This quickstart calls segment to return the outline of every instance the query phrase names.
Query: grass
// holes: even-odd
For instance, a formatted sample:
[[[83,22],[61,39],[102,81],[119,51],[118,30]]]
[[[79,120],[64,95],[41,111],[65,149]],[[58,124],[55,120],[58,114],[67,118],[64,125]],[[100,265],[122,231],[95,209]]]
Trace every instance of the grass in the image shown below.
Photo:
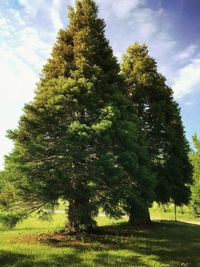
[[[156,219],[169,220],[174,220],[175,217],[174,212],[174,207],[173,205],[165,206],[166,212],[163,211],[163,208],[158,206],[159,205],[155,203],[151,209],[150,208],[151,217],[152,219]],[[184,207],[177,207],[177,219],[178,221],[189,222],[195,222],[200,223],[200,217],[194,217],[194,215],[191,210],[190,207],[186,206],[182,206]]]
[[[31,267],[51,267],[58,266],[62,267],[69,266],[92,267],[106,266],[110,267],[127,266],[139,266],[143,267],[147,266],[164,267],[171,266],[196,267],[200,266],[200,225],[169,221],[164,220],[170,219],[173,213],[171,206],[165,214],[160,207],[160,209],[155,206],[151,210],[152,218],[163,219],[159,222],[155,222],[149,227],[132,228],[126,223],[126,219],[116,220],[112,220],[103,216],[97,217],[98,224],[104,235],[100,234],[96,235],[93,234],[87,235],[70,236],[66,237],[58,234],[53,236],[52,232],[64,225],[65,218],[64,214],[55,214],[53,221],[49,222],[40,221],[36,218],[32,217],[17,225],[15,229],[9,231],[0,226],[0,266]],[[185,212],[182,216],[178,209],[178,218],[185,220],[194,219],[188,209],[184,208]]]

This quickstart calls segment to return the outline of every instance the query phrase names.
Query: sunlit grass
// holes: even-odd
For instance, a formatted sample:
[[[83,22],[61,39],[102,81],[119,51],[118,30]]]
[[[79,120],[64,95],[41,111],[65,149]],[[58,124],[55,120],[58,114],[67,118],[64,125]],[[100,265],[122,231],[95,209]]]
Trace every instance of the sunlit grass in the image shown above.
[[[172,220],[176,219],[175,218],[174,205],[172,204],[165,206],[166,211],[164,213],[163,207],[155,203],[151,209],[150,208],[151,218],[153,219]],[[195,217],[190,207],[186,206],[182,206],[184,207],[177,207],[176,210],[177,210],[176,215],[178,221],[186,221],[199,222],[200,224],[200,217]]]
[[[100,228],[106,234],[102,235],[81,235],[77,237],[69,237],[60,241],[48,239],[44,242],[35,238],[42,233],[52,233],[64,225],[66,219],[64,214],[55,214],[52,221],[41,221],[34,217],[29,218],[23,222],[19,223],[15,229],[9,231],[0,226],[0,266],[12,266],[18,267],[25,266],[32,267],[58,266],[62,267],[69,266],[91,267],[106,266],[141,266],[156,266],[160,267],[179,266],[191,267],[200,266],[200,257],[199,253],[200,247],[200,226],[191,224],[168,222],[155,223],[149,227],[132,228],[126,224],[127,218],[119,220],[112,220],[104,216],[98,216],[97,221]],[[160,209],[154,207],[151,211],[152,217],[158,219],[170,219],[173,214],[173,207],[170,207],[169,211],[165,213]],[[184,214],[185,221],[192,216],[190,212]],[[196,220],[192,217],[192,221]]]

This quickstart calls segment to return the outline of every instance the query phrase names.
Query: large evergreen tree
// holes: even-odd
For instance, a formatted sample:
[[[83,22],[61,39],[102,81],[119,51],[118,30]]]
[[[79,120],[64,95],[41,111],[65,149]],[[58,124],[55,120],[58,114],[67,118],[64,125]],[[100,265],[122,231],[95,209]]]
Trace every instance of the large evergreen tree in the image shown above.
[[[107,213],[114,214],[120,204],[126,211],[130,213],[130,203],[136,202],[143,206],[148,207],[152,201],[153,187],[145,141],[141,131],[141,125],[132,104],[124,93],[126,89],[123,79],[119,74],[119,67],[104,33],[105,25],[104,21],[98,18],[98,8],[93,0],[81,0],[76,2],[76,8],[69,8],[69,24],[67,29],[60,31],[50,59],[43,69],[42,75],[33,101],[24,107],[24,114],[21,118],[17,129],[8,133],[9,137],[14,141],[15,147],[13,151],[6,159],[6,168],[10,181],[15,187],[27,211],[44,210],[54,206],[59,198],[69,201],[67,227],[70,231],[89,230],[93,228],[93,218],[101,205]]]
[[[143,129],[148,141],[148,149],[154,174],[156,178],[156,201],[163,203],[173,200],[176,205],[180,205],[188,203],[189,199],[189,190],[188,185],[191,181],[191,167],[188,158],[189,147],[185,137],[178,104],[174,100],[172,90],[166,85],[165,78],[158,72],[156,62],[153,58],[149,56],[147,46],[136,43],[134,45],[129,47],[123,58],[121,69],[126,80],[128,89],[127,93],[135,107],[140,118],[143,124]]]

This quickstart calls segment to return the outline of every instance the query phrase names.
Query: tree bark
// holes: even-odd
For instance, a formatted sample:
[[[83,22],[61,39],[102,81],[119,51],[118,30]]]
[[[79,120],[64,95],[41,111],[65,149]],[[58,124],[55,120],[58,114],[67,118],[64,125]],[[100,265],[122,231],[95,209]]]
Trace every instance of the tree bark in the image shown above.
[[[66,225],[66,232],[69,233],[88,232],[92,232],[93,230],[94,224],[92,219],[90,207],[88,199],[71,199],[69,200],[68,215],[68,219]]]
[[[134,225],[150,225],[151,223],[150,215],[149,210],[147,207],[145,209],[144,207],[142,208],[131,207],[129,214],[129,224]]]

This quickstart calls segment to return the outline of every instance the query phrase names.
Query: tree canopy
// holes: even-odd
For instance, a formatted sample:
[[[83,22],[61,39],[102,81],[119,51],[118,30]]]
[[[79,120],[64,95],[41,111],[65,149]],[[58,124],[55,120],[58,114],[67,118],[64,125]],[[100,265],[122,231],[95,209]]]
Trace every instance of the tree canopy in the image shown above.
[[[158,72],[156,60],[149,56],[147,46],[136,43],[134,45],[129,47],[124,55],[121,69],[127,83],[127,94],[135,107],[138,115],[143,123],[143,131],[147,137],[148,145],[148,149],[154,173],[156,177],[156,189],[155,187],[156,196],[155,200],[162,203],[166,203],[173,199],[176,205],[188,204],[190,192],[188,186],[191,182],[191,166],[188,158],[189,148],[185,135],[180,114],[180,109],[174,99],[172,89],[166,85],[166,79]]]
[[[14,143],[14,149],[5,159],[5,169],[1,174],[0,188],[3,193],[0,194],[0,205],[10,211],[18,210],[17,218],[23,218],[34,211],[43,217],[48,217],[51,211],[55,209],[59,199],[66,200],[68,204],[66,230],[74,232],[79,231],[90,231],[94,229],[95,223],[94,219],[100,207],[111,216],[120,216],[124,213],[128,214],[130,223],[137,224],[150,222],[148,210],[154,200],[163,203],[173,200],[176,205],[188,204],[190,191],[188,185],[191,181],[191,168],[188,158],[189,147],[185,137],[178,104],[174,101],[172,90],[166,84],[165,78],[158,72],[156,61],[149,56],[147,47],[137,43],[129,47],[123,59],[121,69],[105,36],[105,22],[98,17],[98,9],[94,0],[77,0],[75,8],[69,7],[69,22],[67,27],[59,31],[56,41],[49,59],[43,68],[35,93],[33,100],[25,106],[17,128],[8,132],[8,136]]]
[[[120,68],[105,36],[105,24],[103,20],[98,18],[98,9],[94,1],[90,0],[76,1],[76,8],[69,8],[69,24],[67,28],[59,32],[57,39],[50,58],[44,68],[33,101],[26,105],[17,129],[8,133],[9,138],[13,140],[15,145],[13,152],[6,158],[6,167],[9,176],[9,180],[15,187],[27,211],[31,212],[37,210],[53,208],[61,197],[69,202],[68,213],[68,223],[67,227],[70,231],[89,230],[93,228],[94,223],[93,218],[101,205],[108,214],[117,215],[124,209],[129,213],[129,203],[136,202],[142,205],[149,206],[152,200],[153,186],[145,140],[142,134],[140,121],[131,102],[125,94],[125,83],[123,77],[119,74]]]

